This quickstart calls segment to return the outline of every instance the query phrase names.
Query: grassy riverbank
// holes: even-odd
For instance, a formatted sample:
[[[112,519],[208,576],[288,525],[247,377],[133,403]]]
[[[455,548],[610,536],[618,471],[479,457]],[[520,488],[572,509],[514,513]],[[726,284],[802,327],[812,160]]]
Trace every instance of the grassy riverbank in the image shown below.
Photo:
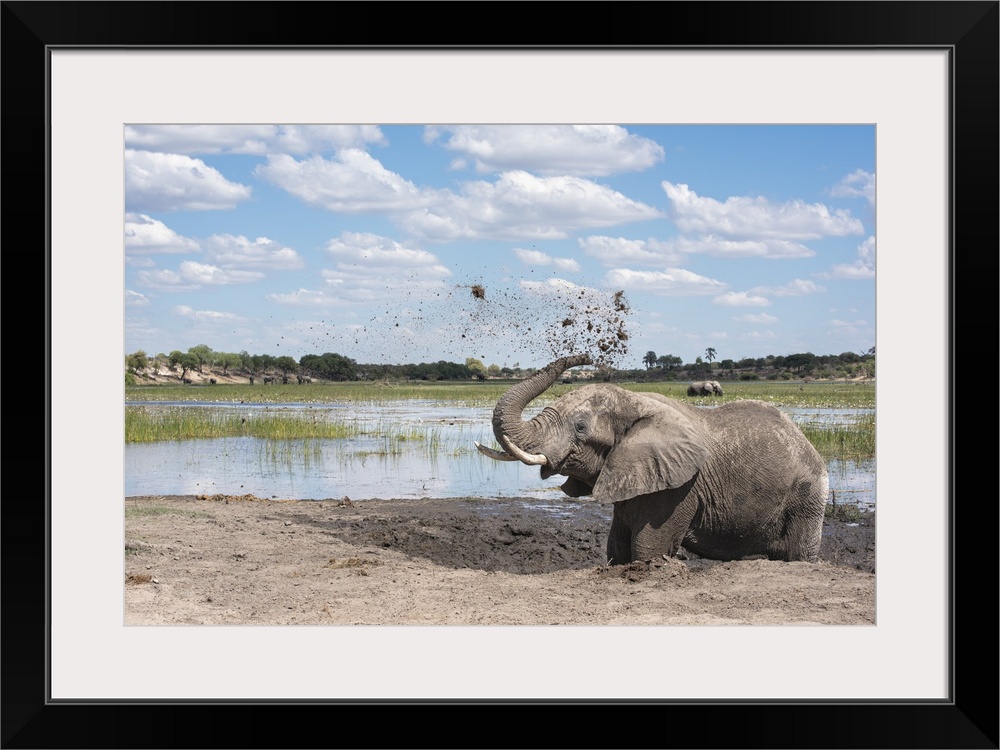
[[[416,427],[397,424],[389,420],[375,425],[361,424],[351,416],[338,416],[324,410],[255,410],[252,417],[239,411],[154,405],[169,401],[230,404],[357,403],[379,406],[412,399],[464,406],[491,407],[508,387],[510,383],[414,383],[398,384],[358,383],[333,383],[325,384],[249,386],[243,385],[129,387],[126,393],[127,400],[153,402],[150,406],[128,405],[125,413],[125,442],[146,442],[244,436],[274,440],[380,438],[386,453],[399,453],[406,443],[421,443],[423,449],[446,446],[448,429],[431,425]],[[714,405],[751,397],[779,406],[802,409],[868,409],[849,422],[830,422],[821,418],[800,423],[804,433],[825,459],[864,460],[875,456],[874,386],[851,383],[811,383],[805,384],[771,383],[727,384],[724,397],[692,399],[686,396],[686,383],[625,386],[638,391],[652,391],[683,400]],[[557,385],[551,388],[538,400],[545,404],[579,385]]]
[[[125,401],[189,401],[231,403],[322,403],[351,402],[379,403],[403,400],[433,400],[471,406],[493,405],[514,381],[498,381],[478,382],[367,381],[363,382],[252,385],[246,384],[129,386],[125,388]],[[784,381],[742,381],[722,384],[726,395],[693,399],[686,394],[688,382],[633,384],[615,384],[630,390],[654,392],[679,399],[708,404],[718,404],[741,399],[758,399],[784,407],[849,408],[873,408],[875,401],[875,382],[816,381],[808,382]],[[557,384],[549,388],[537,401],[553,400],[584,383],[571,385]]]

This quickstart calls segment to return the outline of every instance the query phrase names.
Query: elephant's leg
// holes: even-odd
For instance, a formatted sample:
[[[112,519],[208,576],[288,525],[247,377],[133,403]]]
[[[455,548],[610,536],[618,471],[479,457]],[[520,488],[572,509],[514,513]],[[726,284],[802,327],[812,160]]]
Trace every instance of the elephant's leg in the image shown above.
[[[784,537],[784,554],[775,556],[790,561],[797,561],[816,562],[819,558],[819,552],[822,536],[823,513],[821,509],[819,512],[799,512],[788,520]]]
[[[619,505],[615,503],[612,522],[607,541],[607,559],[609,564],[626,564],[632,561],[631,540],[631,533],[620,515]]]
[[[646,496],[640,500],[640,505],[637,509],[638,522],[633,526],[631,545],[632,559],[637,560],[649,560],[663,556],[674,557],[680,548],[689,530],[698,506],[693,497],[678,500],[676,493],[667,492]]]

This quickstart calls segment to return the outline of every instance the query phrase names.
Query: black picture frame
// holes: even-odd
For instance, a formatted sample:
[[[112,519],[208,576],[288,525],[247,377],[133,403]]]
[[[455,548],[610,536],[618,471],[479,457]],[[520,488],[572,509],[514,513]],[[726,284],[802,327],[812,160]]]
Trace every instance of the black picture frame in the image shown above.
[[[951,51],[952,171],[948,381],[954,394],[950,402],[951,635],[953,661],[948,701],[910,702],[340,701],[336,706],[321,702],[82,702],[56,705],[47,699],[47,509],[33,471],[30,484],[8,472],[8,492],[3,507],[2,747],[416,747],[998,748],[996,505],[991,478],[961,475],[963,467],[992,466],[996,453],[983,455],[984,443],[975,433],[994,434],[993,424],[979,431],[958,430],[957,415],[971,407],[957,391],[965,368],[993,372],[990,360],[957,370],[956,361],[978,351],[981,357],[996,323],[998,241],[998,2],[575,3],[573,5],[476,3],[429,6],[425,4],[275,2],[2,2],[3,220],[9,279],[28,289],[43,278],[45,309],[41,315],[18,314],[8,329],[7,353],[33,358],[44,340],[46,366],[42,398],[7,398],[8,458],[15,469],[44,451],[48,455],[53,353],[49,346],[47,163],[47,51],[54,47],[937,48]],[[611,722],[588,707],[642,709],[647,721]],[[976,306],[978,325],[960,328],[955,318],[960,304]],[[497,710],[495,720],[425,709]],[[975,396],[975,413],[990,399],[992,377]],[[457,19],[465,33],[454,33],[441,17]],[[527,717],[510,716],[513,707],[529,709]],[[528,667],[527,679],[545,679]],[[361,725],[364,739],[349,730]]]

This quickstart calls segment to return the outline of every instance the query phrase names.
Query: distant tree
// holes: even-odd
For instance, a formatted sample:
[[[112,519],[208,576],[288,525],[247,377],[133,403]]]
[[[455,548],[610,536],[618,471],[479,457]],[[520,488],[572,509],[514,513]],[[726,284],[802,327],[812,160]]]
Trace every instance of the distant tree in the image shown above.
[[[716,351],[713,347],[708,347],[705,352],[705,356],[706,360],[710,363],[716,358]]]
[[[297,371],[299,366],[297,362],[290,356],[280,356],[274,360],[274,366],[280,370],[286,376],[288,373]]]
[[[644,356],[642,361],[645,363],[647,369],[649,369],[655,365],[657,361],[657,356],[655,351],[649,350]]]
[[[673,370],[682,364],[682,360],[680,357],[668,354],[669,355],[663,355],[657,358],[656,362],[658,367],[667,370]]]
[[[197,361],[196,369],[202,373],[204,365],[212,364],[214,356],[213,349],[204,344],[188,348],[188,353],[194,356]]]
[[[501,373],[501,368],[496,364],[492,364],[487,367],[487,372],[490,377],[498,377]]]
[[[190,353],[181,352],[178,350],[174,350],[168,355],[168,359],[171,369],[181,369],[180,378],[185,379],[188,372],[193,369],[197,369],[199,362],[196,356]]]
[[[239,368],[242,364],[243,359],[240,354],[228,352],[230,353],[218,353],[216,356],[216,363],[221,366],[223,375],[228,375],[229,368]]]
[[[135,373],[136,371],[145,369],[149,365],[147,354],[142,350],[138,350],[126,356],[126,367],[130,372]]]
[[[245,350],[241,350],[239,353],[240,362],[239,367],[244,371],[251,374],[256,374],[253,363],[253,357]]]
[[[475,374],[485,376],[487,373],[487,368],[482,361],[476,358],[468,357],[465,361],[465,366]]]
[[[731,371],[735,369],[736,365],[733,359],[725,359],[719,362],[722,369]]]
[[[810,352],[790,354],[784,358],[784,365],[792,370],[811,372],[815,359],[815,355]]]

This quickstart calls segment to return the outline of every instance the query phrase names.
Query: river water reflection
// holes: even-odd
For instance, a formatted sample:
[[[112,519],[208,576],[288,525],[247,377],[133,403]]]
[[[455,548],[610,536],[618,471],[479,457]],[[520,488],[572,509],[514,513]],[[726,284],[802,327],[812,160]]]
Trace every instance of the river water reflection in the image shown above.
[[[344,439],[303,439],[277,440],[249,437],[237,437],[125,444],[125,496],[160,494],[245,494],[286,499],[468,497],[528,496],[547,502],[563,496],[559,487],[565,478],[557,476],[542,481],[537,468],[516,463],[496,462],[478,453],[473,442],[495,445],[491,427],[492,407],[472,407],[427,401],[401,401],[384,404],[311,404],[127,403],[149,409],[237,409],[248,419],[265,412],[305,412],[310,418],[353,421],[372,434]],[[875,462],[830,461],[830,484],[838,503],[854,503],[865,509],[875,509]],[[796,422],[855,419],[859,410],[809,410],[786,410]],[[396,434],[405,429],[408,440],[390,440],[385,435],[387,424]],[[536,413],[529,408],[526,419]]]

